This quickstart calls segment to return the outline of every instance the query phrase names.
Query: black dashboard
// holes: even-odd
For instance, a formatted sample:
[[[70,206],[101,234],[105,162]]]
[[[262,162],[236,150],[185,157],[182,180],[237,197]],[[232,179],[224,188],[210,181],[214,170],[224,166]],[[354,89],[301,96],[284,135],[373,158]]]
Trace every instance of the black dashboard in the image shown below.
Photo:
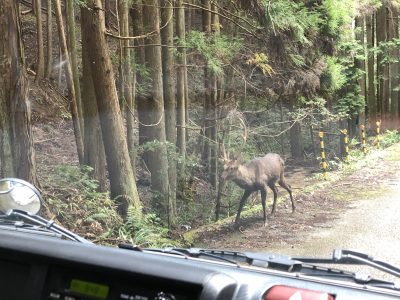
[[[57,238],[0,230],[0,299],[9,300],[47,300],[51,299],[74,300],[156,300],[217,299],[376,299],[400,299],[400,293],[376,288],[368,288],[354,284],[317,278],[307,278],[294,274],[245,267],[222,262],[198,260],[182,256],[141,252],[65,241]],[[298,293],[308,291],[307,297],[292,298],[283,294]]]

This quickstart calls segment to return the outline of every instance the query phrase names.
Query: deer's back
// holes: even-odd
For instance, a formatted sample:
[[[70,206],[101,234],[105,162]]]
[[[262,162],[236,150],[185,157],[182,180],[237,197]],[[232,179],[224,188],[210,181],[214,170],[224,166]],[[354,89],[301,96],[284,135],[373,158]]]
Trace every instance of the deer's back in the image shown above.
[[[268,182],[276,182],[280,177],[284,167],[284,162],[280,155],[273,153],[269,153],[262,157],[255,158],[247,164],[247,168],[253,170],[254,172],[257,183],[262,184]]]

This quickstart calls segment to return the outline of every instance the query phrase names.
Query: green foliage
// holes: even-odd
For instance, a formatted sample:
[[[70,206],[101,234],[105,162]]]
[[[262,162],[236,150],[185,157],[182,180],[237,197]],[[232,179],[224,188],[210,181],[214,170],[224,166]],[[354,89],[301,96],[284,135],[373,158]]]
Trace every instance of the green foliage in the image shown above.
[[[207,63],[207,66],[214,72],[218,74],[222,73],[222,69],[224,65],[229,63],[239,51],[242,47],[242,39],[236,38],[222,34],[218,35],[207,35],[207,33],[193,30],[188,33],[185,41],[178,41],[178,45],[186,47],[195,51],[203,56]]]
[[[355,15],[356,11],[355,2],[351,0],[324,0],[321,6],[318,7],[320,13],[323,20],[321,23],[321,31],[323,34],[336,39],[342,39],[342,37],[347,37],[351,34],[350,27],[345,27],[352,22],[352,19]]]
[[[304,67],[306,63],[305,62],[305,58],[302,56],[298,54],[289,53],[289,57],[291,62],[292,62],[294,66],[299,67]]]
[[[296,120],[298,122],[303,123],[314,126],[319,127],[332,121],[339,119],[342,115],[335,113],[331,112],[327,107],[325,98],[319,97],[308,98],[304,97],[298,97],[298,108],[294,111],[288,113],[292,120]]]
[[[75,4],[76,5],[80,7],[84,7],[86,8],[88,7],[87,2],[87,0],[74,0]]]
[[[346,115],[351,115],[359,113],[364,107],[365,103],[364,98],[361,94],[361,90],[358,86],[354,86],[354,92],[348,92],[343,95],[338,101],[335,106],[336,109],[339,114]]]
[[[87,166],[80,167],[63,165],[56,167],[51,177],[46,180],[46,190],[48,194],[44,195],[47,203],[48,217],[57,219],[62,225],[79,234],[85,235],[89,238],[94,238],[101,240],[109,236],[116,225],[123,223],[116,211],[116,204],[108,197],[108,193],[104,193],[98,192],[98,182],[91,178],[92,169]],[[95,237],[90,235],[95,233]]]
[[[380,145],[385,148],[390,146],[396,143],[399,143],[400,141],[400,133],[396,130],[386,130],[384,134],[381,137]]]
[[[143,153],[151,151],[151,152],[158,151],[161,146],[164,145],[166,146],[168,152],[173,152],[172,150],[176,149],[175,145],[167,141],[165,142],[161,142],[157,140],[152,140],[154,141],[149,141],[140,145],[137,146],[135,150],[137,155],[142,155]]]
[[[335,106],[336,112],[343,115],[353,115],[358,113],[365,107],[365,99],[361,93],[361,89],[358,83],[363,74],[363,73],[355,64],[355,58],[360,60],[365,58],[364,47],[354,40],[352,41],[344,42],[339,44],[340,53],[341,55],[336,58],[336,63],[341,64],[340,71],[341,75],[340,81],[341,87],[335,91],[334,95],[337,100]]]
[[[115,203],[109,198],[107,193],[101,193],[97,191],[98,185],[96,181],[91,178],[92,169],[86,166],[79,168],[75,166],[65,166],[64,165],[56,168],[51,181],[47,182],[52,186],[47,186],[46,190],[52,190],[51,196],[45,197],[49,216],[47,217],[55,216],[62,225],[79,234],[97,242],[107,242],[109,239],[114,240],[123,240],[142,247],[154,247],[179,246],[179,242],[175,241],[169,237],[169,232],[168,228],[163,227],[160,219],[154,214],[145,214],[142,219],[136,218],[136,211],[133,207],[129,207],[126,221],[124,223],[117,213]]]
[[[342,64],[338,62],[338,58],[334,57],[326,57],[325,59],[327,63],[327,67],[321,77],[321,88],[331,94],[339,90],[346,84],[347,80],[345,73],[345,69]]]
[[[264,53],[255,53],[253,56],[246,61],[247,64],[252,66],[260,68],[264,75],[270,75],[274,73],[276,73],[275,72],[269,62],[268,56]]]
[[[400,59],[397,53],[400,48],[400,39],[398,38],[393,38],[392,40],[385,42],[380,42],[378,46],[374,48],[370,49],[370,51],[374,54],[379,55],[382,57],[381,62],[382,66],[390,63],[396,63],[400,62]]]
[[[135,210],[131,207],[129,207],[126,221],[118,230],[119,236],[121,240],[129,241],[132,245],[136,245],[140,247],[176,247],[180,246],[179,242],[175,241],[169,237],[169,232],[168,228],[163,227],[160,219],[156,215],[151,213],[145,214],[142,219],[138,220],[135,215]]]
[[[137,95],[145,95],[149,93],[150,90],[151,92],[152,87],[150,70],[145,66],[147,65],[133,63],[134,69],[136,72],[137,76],[136,87],[136,91]]]
[[[187,164],[188,166],[194,162],[189,159],[186,163],[182,158],[182,157],[179,153],[177,148],[176,145],[168,141],[163,142],[163,143],[157,140],[152,140],[154,141],[149,141],[135,147],[135,154],[140,156],[141,155],[142,155],[146,152],[155,152],[159,151],[160,147],[163,145],[165,145],[167,152],[168,157],[168,161],[174,161],[181,164]]]
[[[315,34],[318,30],[321,20],[318,14],[314,11],[307,8],[303,2],[298,2],[287,0],[282,0],[278,1],[263,1],[265,7],[267,28],[271,28],[275,33],[279,32],[292,31],[294,38],[294,42],[299,42],[302,44],[306,44],[311,45],[311,43],[308,36],[316,35]]]

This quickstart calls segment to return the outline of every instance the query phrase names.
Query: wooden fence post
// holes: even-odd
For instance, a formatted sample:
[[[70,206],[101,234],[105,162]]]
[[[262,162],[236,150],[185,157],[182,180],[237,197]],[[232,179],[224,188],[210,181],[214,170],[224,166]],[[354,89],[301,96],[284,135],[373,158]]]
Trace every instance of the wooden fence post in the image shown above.
[[[322,131],[320,131],[319,134],[320,143],[321,159],[322,172],[324,180],[328,179],[327,178],[326,172],[327,166],[325,154],[324,143],[323,139],[324,135],[324,132]]]
[[[343,138],[345,150],[345,162],[348,162],[349,160],[349,154],[348,137],[348,133],[347,129],[342,129],[344,130],[341,130],[342,135],[343,133]]]
[[[363,125],[360,126],[361,130],[361,134],[362,144],[363,153],[366,154],[366,143],[365,130],[365,126]]]
[[[380,120],[376,122],[377,128],[376,127],[377,141],[377,147],[379,150],[380,146],[380,128],[381,122]]]

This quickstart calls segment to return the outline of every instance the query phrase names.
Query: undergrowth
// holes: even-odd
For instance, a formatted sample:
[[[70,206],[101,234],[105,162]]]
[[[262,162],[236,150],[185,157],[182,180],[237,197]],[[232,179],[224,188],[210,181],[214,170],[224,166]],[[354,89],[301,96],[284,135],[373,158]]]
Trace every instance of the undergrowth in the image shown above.
[[[52,173],[51,177],[47,179],[43,187],[46,213],[50,219],[56,219],[59,223],[73,231],[90,239],[96,238],[101,240],[109,236],[113,227],[122,224],[122,220],[117,213],[115,203],[109,199],[107,193],[97,192],[98,182],[90,178],[91,168],[87,167],[67,166],[62,165],[55,168]]]
[[[137,220],[135,217],[134,210],[129,207],[127,219],[124,224],[118,228],[118,234],[119,238],[132,244],[141,247],[176,247],[180,246],[180,242],[172,240],[169,236],[169,232],[168,228],[163,227],[160,219],[155,214],[151,213],[145,214],[141,220]]]
[[[150,213],[144,215],[143,219],[139,220],[136,217],[132,208],[128,209],[128,215],[124,222],[118,214],[117,215],[115,202],[110,199],[107,193],[98,192],[98,184],[96,180],[91,179],[92,168],[85,166],[80,168],[76,166],[67,166],[63,165],[55,168],[51,177],[47,178],[43,188],[43,195],[45,200],[44,211],[48,218],[57,220],[63,226],[80,235],[97,243],[113,245],[123,242],[127,242],[142,247],[155,247],[180,246],[179,242],[175,241],[169,237],[169,230],[161,225],[160,219],[154,214]]]

